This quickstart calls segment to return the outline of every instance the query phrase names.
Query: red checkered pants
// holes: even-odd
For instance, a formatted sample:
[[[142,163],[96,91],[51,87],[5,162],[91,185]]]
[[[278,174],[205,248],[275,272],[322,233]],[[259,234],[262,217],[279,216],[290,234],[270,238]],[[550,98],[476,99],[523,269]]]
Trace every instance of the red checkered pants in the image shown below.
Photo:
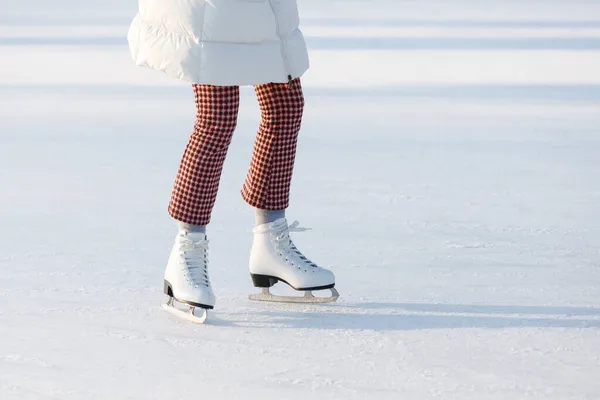
[[[178,221],[198,225],[208,225],[217,194],[223,165],[236,126],[239,107],[239,86],[229,86],[193,85],[198,112],[194,130],[185,150],[176,179],[169,207],[169,214]],[[300,79],[295,79],[289,84],[272,83],[254,86],[262,114],[262,118],[256,139],[250,168],[242,189],[242,196],[247,203],[256,208],[275,210],[286,209],[289,204],[289,193],[295,158],[298,134],[301,125],[304,102]]]

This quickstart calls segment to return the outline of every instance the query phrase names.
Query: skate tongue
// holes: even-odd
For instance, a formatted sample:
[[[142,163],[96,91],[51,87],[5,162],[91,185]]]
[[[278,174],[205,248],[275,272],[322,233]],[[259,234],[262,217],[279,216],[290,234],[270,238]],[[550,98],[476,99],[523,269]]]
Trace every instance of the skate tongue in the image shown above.
[[[269,224],[271,227],[279,227],[286,226],[287,224],[287,220],[284,216],[284,218],[280,218],[274,221]]]
[[[202,241],[207,239],[207,235],[205,233],[199,232],[187,232],[186,230],[185,235],[185,236],[194,242]]]

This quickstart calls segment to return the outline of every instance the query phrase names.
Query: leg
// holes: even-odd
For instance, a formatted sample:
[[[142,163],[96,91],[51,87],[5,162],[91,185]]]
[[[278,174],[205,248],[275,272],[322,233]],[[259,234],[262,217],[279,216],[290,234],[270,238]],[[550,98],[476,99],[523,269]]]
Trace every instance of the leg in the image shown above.
[[[211,214],[217,194],[223,165],[236,125],[239,106],[239,87],[231,86],[193,85],[197,110],[197,119],[194,130],[185,150],[175,182],[169,207],[169,212],[172,217],[181,222],[196,225],[205,225],[209,223]]]
[[[298,134],[301,126],[304,102],[300,80],[296,79],[289,84],[274,84],[260,85],[255,88],[262,113],[262,120],[256,141],[251,166],[242,191],[243,198],[257,210],[257,227],[253,230],[254,238],[249,263],[249,268],[254,286],[262,288],[262,294],[249,296],[254,300],[314,303],[335,302],[339,295],[335,288],[335,278],[332,272],[315,264],[300,252],[291,239],[290,232],[305,230],[294,223],[290,227],[284,218],[272,221],[272,217],[282,216],[289,203],[289,193],[295,158]],[[294,289],[307,292],[303,297],[276,296],[269,293],[269,287],[280,281],[285,282]],[[312,290],[331,290],[331,297],[319,298],[312,295]]]
[[[256,86],[255,89],[262,113],[262,119],[255,143],[250,169],[242,190],[242,195],[246,202],[256,208],[267,210],[283,210],[289,206],[289,194],[295,158],[298,134],[301,126],[304,103],[303,94],[300,79],[295,79],[289,84],[272,83]]]

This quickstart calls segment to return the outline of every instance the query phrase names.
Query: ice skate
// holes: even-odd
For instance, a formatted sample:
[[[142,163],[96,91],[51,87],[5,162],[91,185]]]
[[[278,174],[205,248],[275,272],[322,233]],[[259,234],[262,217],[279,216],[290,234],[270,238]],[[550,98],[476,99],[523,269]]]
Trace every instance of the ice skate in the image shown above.
[[[204,233],[197,233],[180,231],[177,236],[165,272],[164,291],[169,297],[168,301],[161,306],[169,312],[184,319],[197,323],[204,323],[207,318],[207,310],[214,308],[215,298],[208,275],[208,241]],[[176,306],[177,303],[188,308],[188,310],[184,310]],[[196,309],[200,309],[201,315],[196,315]]]
[[[254,229],[254,239],[250,257],[249,267],[254,286],[262,289],[262,293],[248,296],[252,300],[278,302],[309,303],[324,303],[335,302],[340,295],[335,288],[335,278],[332,272],[317,265],[311,261],[300,252],[294,244],[290,236],[290,232],[300,232],[308,229],[298,227],[298,221],[289,226],[286,219],[282,218],[272,223],[261,225]],[[283,282],[296,290],[305,292],[303,296],[280,296],[271,294],[269,288],[278,282]],[[331,297],[315,297],[312,292],[327,289],[331,290]]]

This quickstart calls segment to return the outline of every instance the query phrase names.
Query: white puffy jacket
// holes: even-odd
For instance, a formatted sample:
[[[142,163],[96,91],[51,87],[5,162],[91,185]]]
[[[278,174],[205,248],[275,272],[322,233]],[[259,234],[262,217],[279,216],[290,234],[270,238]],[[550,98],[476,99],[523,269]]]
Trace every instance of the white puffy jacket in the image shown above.
[[[301,75],[308,69],[309,63],[305,42],[299,27],[298,11],[296,0],[139,0],[140,12],[133,20],[128,36],[131,52],[136,64],[164,72],[171,77],[200,84],[223,85],[253,85],[274,82],[286,82]]]

